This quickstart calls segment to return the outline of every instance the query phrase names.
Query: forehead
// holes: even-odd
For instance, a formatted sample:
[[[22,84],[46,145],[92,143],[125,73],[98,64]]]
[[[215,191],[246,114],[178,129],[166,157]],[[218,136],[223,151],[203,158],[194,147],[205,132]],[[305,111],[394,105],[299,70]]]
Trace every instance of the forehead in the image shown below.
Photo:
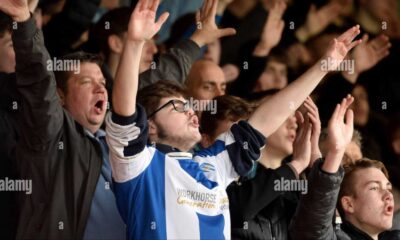
[[[376,181],[380,182],[385,185],[389,183],[390,183],[382,171],[374,167],[369,167],[371,168],[364,169],[360,169],[355,172],[353,177],[354,181],[354,185],[357,186],[356,189],[357,191],[357,188],[361,187],[371,181]]]
[[[200,69],[199,74],[200,76],[199,81],[202,83],[210,82],[223,83],[225,82],[225,76],[222,70],[219,66],[212,64],[206,64]]]
[[[96,63],[87,62],[81,63],[78,62],[79,66],[79,72],[77,73],[73,73],[71,74],[71,78],[75,79],[79,79],[87,77],[92,78],[98,80],[104,80],[104,77],[100,68]]]
[[[169,101],[172,100],[177,100],[186,101],[186,99],[182,96],[173,96],[169,97],[161,98],[160,102],[158,106],[159,107],[163,105]]]
[[[279,62],[273,59],[269,61],[268,60],[266,67],[281,69],[285,69],[287,68],[286,64]]]

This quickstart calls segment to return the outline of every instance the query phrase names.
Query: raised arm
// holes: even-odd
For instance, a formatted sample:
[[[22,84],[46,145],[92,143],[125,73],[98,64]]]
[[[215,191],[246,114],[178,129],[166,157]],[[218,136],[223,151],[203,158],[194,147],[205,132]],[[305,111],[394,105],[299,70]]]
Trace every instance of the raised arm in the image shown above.
[[[44,145],[49,144],[51,138],[56,137],[60,130],[63,122],[62,109],[56,90],[56,82],[53,72],[49,71],[47,67],[50,61],[50,57],[45,47],[42,32],[36,27],[35,22],[29,11],[27,0],[3,0],[0,5],[0,10],[9,15],[16,23],[12,36],[15,53],[16,63],[16,72],[17,86],[18,90],[21,95],[23,107],[21,113],[22,115],[21,120],[21,138],[24,142],[23,146],[26,147],[42,150]]]
[[[156,11],[159,4],[159,0],[140,0],[137,4],[131,16],[128,28],[128,33],[121,59],[116,75],[112,96],[113,100],[114,112],[122,116],[130,116],[134,114],[136,110],[136,99],[138,88],[139,65],[142,49],[146,39],[150,39],[158,32],[162,25],[168,17],[168,13],[162,14],[157,22],[155,21]]]
[[[328,131],[328,152],[324,162],[318,161],[314,164],[308,178],[309,184],[309,193],[302,196],[298,205],[295,216],[293,218],[289,229],[292,239],[318,239],[322,240],[329,239],[336,239],[332,223],[332,219],[335,212],[337,199],[341,183],[344,173],[343,169],[340,169],[340,164],[342,160],[346,146],[351,140],[353,132],[353,114],[351,110],[347,110],[349,106],[353,101],[353,97],[349,96],[342,100],[341,104],[338,104],[329,122]]]
[[[267,137],[271,134],[299,107],[327,73],[323,66],[326,64],[330,66],[326,69],[331,70],[335,70],[343,60],[348,52],[354,47],[359,44],[362,40],[352,41],[360,32],[358,24],[357,26],[351,28],[336,39],[332,41],[325,56],[295,81],[266,101],[261,104],[250,118],[249,123]]]
[[[203,6],[197,14],[196,30],[190,38],[190,39],[180,42],[173,48],[169,49],[167,53],[161,55],[155,69],[150,69],[140,75],[139,90],[160,80],[164,80],[166,79],[174,81],[184,86],[188,74],[193,63],[200,56],[200,48],[215,41],[219,38],[235,34],[235,30],[231,28],[219,29],[216,24],[215,19],[219,2],[218,0],[205,0]]]

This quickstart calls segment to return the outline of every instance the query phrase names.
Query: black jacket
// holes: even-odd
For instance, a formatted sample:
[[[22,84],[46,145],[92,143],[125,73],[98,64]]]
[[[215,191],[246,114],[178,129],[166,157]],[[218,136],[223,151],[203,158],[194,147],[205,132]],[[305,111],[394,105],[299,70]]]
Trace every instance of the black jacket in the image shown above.
[[[267,240],[276,239],[283,240],[288,239],[288,228],[290,220],[296,208],[297,200],[297,193],[291,192],[275,191],[274,185],[276,180],[280,181],[282,178],[286,180],[293,180],[297,179],[297,174],[290,166],[286,164],[277,169],[268,169],[258,163],[255,177],[243,182],[239,184],[235,182],[230,185],[227,189],[230,205],[232,235],[232,239],[263,239]]]
[[[98,143],[86,136],[84,130],[61,106],[56,91],[56,84],[53,73],[47,70],[46,62],[50,57],[44,45],[42,32],[36,28],[32,16],[28,21],[19,23],[12,36],[16,57],[17,88],[22,97],[23,107],[20,126],[21,130],[20,140],[17,146],[17,158],[20,168],[21,179],[32,180],[32,194],[24,196],[22,203],[17,235],[17,239],[78,239],[82,238],[88,217],[91,203],[102,165],[101,149]]]
[[[341,225],[334,226],[332,220],[335,213],[336,205],[341,183],[344,175],[344,169],[341,167],[337,173],[330,174],[321,170],[323,160],[318,160],[314,165],[308,177],[309,185],[309,190],[308,194],[302,196],[298,205],[295,216],[293,218],[289,229],[290,235],[293,240],[306,240],[304,239],[317,240],[373,240],[367,234],[346,221]],[[379,235],[379,240],[400,240],[400,231],[396,230],[394,231],[385,231]]]
[[[17,144],[18,134],[18,127],[17,123],[19,110],[21,106],[16,89],[16,78],[15,74],[0,73],[0,180],[13,179],[18,179],[16,164],[15,149]],[[0,239],[11,239],[15,238],[18,212],[17,203],[17,192],[7,191],[0,191]]]

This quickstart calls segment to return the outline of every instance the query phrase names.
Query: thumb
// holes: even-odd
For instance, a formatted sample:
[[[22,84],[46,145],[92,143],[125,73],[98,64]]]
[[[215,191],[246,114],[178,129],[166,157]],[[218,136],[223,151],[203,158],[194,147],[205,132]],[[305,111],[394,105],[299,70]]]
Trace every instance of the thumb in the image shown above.
[[[223,28],[225,29],[220,29],[218,35],[219,35],[219,39],[220,38],[227,36],[235,35],[236,34],[236,30],[233,28]]]
[[[157,29],[160,29],[161,27],[165,22],[168,18],[169,17],[169,13],[167,12],[166,12],[161,15],[156,23]]]
[[[315,5],[313,3],[310,7],[309,13],[315,13],[316,11],[317,10]]]
[[[365,43],[368,41],[369,37],[369,35],[368,34],[364,34],[362,37],[362,42]]]

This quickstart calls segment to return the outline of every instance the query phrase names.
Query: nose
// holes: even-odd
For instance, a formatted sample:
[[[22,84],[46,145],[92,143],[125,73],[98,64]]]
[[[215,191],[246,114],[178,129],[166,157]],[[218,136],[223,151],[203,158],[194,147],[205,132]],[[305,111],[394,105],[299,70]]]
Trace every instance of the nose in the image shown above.
[[[95,89],[95,93],[105,93],[106,91],[105,85],[104,84],[100,82],[96,82],[95,84],[94,91]]]
[[[219,86],[215,88],[215,96],[213,97],[221,96],[225,94],[224,91],[221,86]]]
[[[391,191],[387,189],[382,190],[384,191],[383,197],[384,201],[393,201],[393,195]]]
[[[287,125],[288,129],[292,129],[296,130],[298,126],[297,125],[297,121],[295,116],[293,115],[289,117],[287,121]]]

